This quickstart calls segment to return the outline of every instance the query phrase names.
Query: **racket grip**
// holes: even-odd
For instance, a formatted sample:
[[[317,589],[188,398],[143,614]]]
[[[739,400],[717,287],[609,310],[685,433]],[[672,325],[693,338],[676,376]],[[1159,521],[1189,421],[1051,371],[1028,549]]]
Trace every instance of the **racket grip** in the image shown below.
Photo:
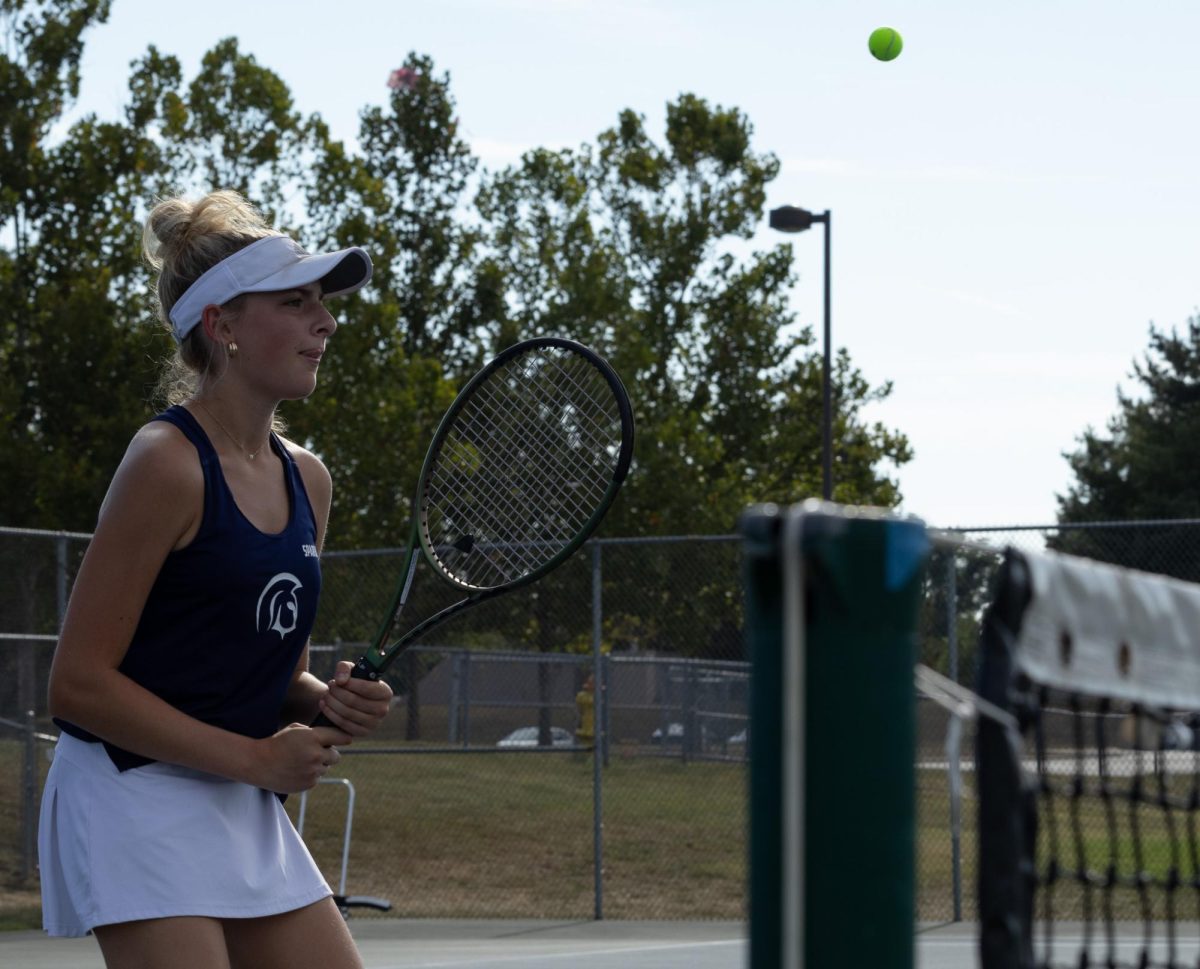
[[[376,682],[380,677],[379,672],[367,662],[366,657],[360,657],[351,670],[351,679],[364,679]],[[309,727],[332,727],[339,730],[324,714],[319,712],[317,716],[311,723]]]

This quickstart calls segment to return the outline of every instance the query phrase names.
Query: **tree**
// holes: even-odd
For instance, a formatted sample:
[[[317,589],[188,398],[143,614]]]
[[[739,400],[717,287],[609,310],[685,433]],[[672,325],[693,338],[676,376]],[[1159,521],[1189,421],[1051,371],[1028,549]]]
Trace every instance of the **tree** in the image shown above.
[[[652,139],[642,117],[628,110],[592,145],[562,151],[532,150],[517,165],[484,178],[477,205],[489,235],[480,272],[499,282],[504,298],[488,333],[497,345],[544,332],[569,336],[598,348],[623,376],[634,402],[639,435],[633,472],[603,528],[610,535],[729,533],[747,504],[764,501],[792,502],[820,491],[820,367],[808,328],[795,331],[786,298],[794,261],[788,245],[738,258],[729,243],[750,238],[762,223],[766,186],[779,170],[775,158],[752,151],[752,127],[744,115],[685,94],[667,107],[663,144]],[[662,576],[650,584],[633,571],[606,571],[605,601],[626,603],[626,615],[612,617],[612,628],[638,629],[641,647],[675,654],[738,658],[738,639],[715,634],[734,619],[727,568],[696,569],[683,592],[670,588],[674,565],[666,558],[648,564]],[[910,459],[904,436],[860,417],[864,404],[888,396],[889,385],[871,389],[842,350],[835,371],[837,408],[837,500],[890,505],[900,497],[884,468]],[[569,642],[573,635],[569,612],[544,614],[554,629],[541,628],[542,613],[534,612],[527,639],[533,644]],[[556,575],[541,582],[541,598],[553,596]],[[650,602],[644,584],[657,593]]]
[[[476,162],[458,133],[448,76],[414,53],[396,73],[387,104],[362,111],[359,154],[332,140],[321,118],[296,112],[285,83],[228,39],[213,47],[186,88],[176,60],[152,48],[132,66],[131,99],[121,122],[83,118],[54,147],[46,144],[52,121],[77,89],[82,33],[108,13],[103,2],[8,3],[2,9],[17,45],[0,64],[0,82],[12,93],[0,117],[10,154],[0,161],[0,432],[6,444],[0,463],[5,523],[86,529],[132,428],[149,416],[156,359],[172,351],[168,337],[156,326],[139,245],[140,223],[156,193],[237,187],[312,247],[363,243],[376,261],[372,290],[338,302],[343,327],[327,356],[321,389],[313,399],[285,407],[293,436],[325,457],[338,481],[331,535],[339,547],[393,544],[407,532],[408,501],[426,441],[457,386],[487,355],[518,338],[553,331],[597,345],[614,363],[634,392],[641,435],[634,474],[608,525],[613,532],[725,531],[750,500],[792,500],[817,491],[819,373],[808,329],[794,330],[785,295],[793,261],[786,245],[737,259],[726,244],[754,233],[777,162],[752,152],[747,118],[686,95],[668,107],[665,144],[655,143],[636,114],[623,111],[616,126],[576,152],[533,151],[516,167],[476,181]],[[899,496],[886,471],[909,458],[904,436],[860,420],[861,406],[890,392],[868,386],[842,351],[837,370],[838,499],[890,504]],[[105,387],[105,407],[97,407],[93,384]]]
[[[51,128],[78,94],[83,33],[107,18],[109,3],[62,0],[53,4],[10,1],[0,5],[3,34],[14,42],[0,54],[0,141],[0,236],[7,244],[0,252],[0,483],[4,523],[59,528],[90,529],[103,490],[128,438],[131,412],[138,412],[153,373],[146,365],[146,333],[128,325],[140,315],[139,291],[127,282],[139,274],[137,226],[133,214],[145,170],[156,165],[156,150],[142,126],[82,119],[55,146],[48,143]],[[96,400],[96,387],[104,388],[103,407]]]
[[[1080,448],[1066,456],[1076,479],[1066,494],[1058,497],[1060,523],[1133,521],[1200,517],[1200,458],[1191,445],[1200,431],[1200,318],[1191,317],[1183,333],[1150,328],[1150,347],[1141,361],[1134,361],[1132,375],[1143,392],[1134,396],[1118,389],[1118,412],[1107,423],[1107,435],[1087,428],[1080,439]],[[1110,530],[1065,530],[1048,544],[1055,548],[1147,570],[1193,579],[1200,578],[1200,553],[1192,533],[1176,528],[1114,532]]]
[[[51,145],[50,127],[79,89],[78,69],[85,29],[107,17],[107,3],[66,2],[33,4],[5,3],[6,33],[16,44],[0,61],[0,84],[8,94],[0,121],[7,146],[0,197],[0,225],[14,245],[0,252],[0,431],[4,443],[0,460],[4,523],[87,530],[130,435],[162,404],[153,395],[160,360],[172,352],[170,338],[155,319],[150,276],[141,258],[141,224],[156,195],[231,186],[248,195],[283,227],[296,220],[286,204],[304,170],[309,127],[293,109],[286,85],[227,38],[206,54],[198,74],[184,91],[178,61],[152,47],[131,67],[131,98],[122,120],[105,121],[85,116]]]
[[[592,144],[566,151],[531,150],[516,167],[483,175],[458,129],[448,76],[415,53],[394,74],[388,103],[361,111],[359,152],[333,140],[321,118],[300,114],[285,83],[228,37],[206,54],[195,78],[185,85],[177,59],[152,47],[131,67],[130,102],[120,121],[84,117],[52,145],[50,129],[78,90],[82,35],[109,12],[101,0],[0,0],[6,47],[0,63],[0,380],[0,523],[87,530],[133,428],[152,414],[157,360],[172,351],[171,339],[155,321],[149,275],[140,258],[140,224],[157,194],[235,187],[312,248],[363,244],[376,264],[373,286],[336,304],[342,325],[327,354],[317,395],[285,406],[291,436],[323,456],[336,481],[330,543],[340,549],[401,544],[409,529],[409,501],[427,441],[457,388],[486,357],[518,339],[550,333],[575,337],[607,355],[631,389],[640,431],[633,472],[605,527],[617,535],[729,532],[746,504],[763,501],[791,502],[819,491],[821,370],[808,327],[798,327],[785,298],[794,273],[790,246],[737,255],[762,223],[766,187],[779,171],[775,157],[752,150],[752,126],[743,114],[685,94],[668,106],[662,141],[652,138],[642,117],[628,110]],[[685,592],[644,593],[633,570],[605,569],[606,601],[632,604],[605,620],[613,636],[636,636],[642,649],[734,659],[739,645],[728,561],[698,567]],[[835,366],[835,499],[890,506],[900,499],[889,471],[911,457],[903,434],[863,419],[863,407],[888,395],[891,385],[870,386],[842,350]],[[548,651],[580,639],[580,599],[591,593],[582,557],[525,595],[497,601],[455,626],[456,638],[494,645],[498,628],[521,629],[532,648]],[[394,574],[386,572],[376,588],[359,582],[349,617],[323,617],[327,633],[356,641],[370,636]]]
[[[286,230],[304,221],[303,215],[290,209],[287,201],[307,185],[307,167],[312,161],[309,136],[312,119],[306,121],[294,108],[290,91],[280,76],[260,65],[252,55],[241,52],[236,37],[223,39],[203,56],[199,72],[184,92],[178,89],[178,67],[170,78],[175,82],[159,93],[158,121],[166,158],[167,187],[177,191],[202,192],[220,188],[236,190],[255,202],[278,228]],[[154,47],[139,65],[138,77],[152,76],[152,65],[162,60]]]
[[[608,527],[622,534],[730,531],[743,507],[754,501],[792,501],[818,492],[820,375],[809,328],[792,333],[785,288],[793,280],[791,247],[784,245],[739,259],[730,252],[729,241],[750,238],[762,221],[766,184],[777,174],[778,161],[751,149],[752,126],[742,113],[685,94],[667,108],[664,145],[649,136],[643,118],[628,110],[592,145],[573,150],[529,152],[519,164],[484,180],[478,207],[489,232],[489,252],[480,270],[501,281],[505,297],[491,331],[497,344],[539,333],[567,334],[599,348],[623,376],[634,400],[640,435],[634,473]],[[841,352],[837,369],[837,500],[891,505],[900,497],[883,468],[910,459],[904,436],[860,420],[861,407],[890,393],[889,385],[871,389]]]
[[[309,400],[285,410],[295,430],[323,456],[334,477],[336,500],[329,531],[339,548],[402,544],[409,531],[409,504],[427,442],[462,378],[482,361],[471,269],[478,232],[468,222],[462,198],[477,163],[458,134],[448,76],[437,76],[431,59],[412,54],[396,73],[388,105],[366,107],[360,117],[361,156],[330,139],[326,126],[315,120],[309,130],[315,160],[306,192],[311,220],[304,234],[314,248],[361,245],[370,252],[375,268],[368,294],[339,303],[334,311],[343,323],[323,362],[320,391]]]

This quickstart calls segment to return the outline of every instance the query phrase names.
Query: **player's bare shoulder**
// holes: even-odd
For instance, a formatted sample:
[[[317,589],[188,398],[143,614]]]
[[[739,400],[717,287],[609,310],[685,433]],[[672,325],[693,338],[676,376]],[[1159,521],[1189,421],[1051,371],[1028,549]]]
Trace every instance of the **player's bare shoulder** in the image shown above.
[[[306,491],[315,513],[320,517],[322,526],[327,516],[332,497],[332,481],[330,473],[321,459],[314,453],[293,441],[282,437],[280,439],[297,465]]]
[[[324,463],[316,454],[297,443],[285,437],[279,438],[295,462],[303,475],[306,487],[310,486],[310,477],[314,485],[324,480],[327,491],[331,477]]]
[[[155,483],[180,487],[190,490],[196,487],[203,488],[203,473],[196,447],[177,426],[166,421],[151,421],[139,429],[132,438],[121,465],[128,466]]]
[[[204,476],[196,448],[176,426],[162,421],[152,421],[140,428],[132,438],[113,478],[100,510],[100,524],[112,519],[140,528],[153,527],[157,535],[171,538],[174,545],[185,544],[195,532],[203,512]]]

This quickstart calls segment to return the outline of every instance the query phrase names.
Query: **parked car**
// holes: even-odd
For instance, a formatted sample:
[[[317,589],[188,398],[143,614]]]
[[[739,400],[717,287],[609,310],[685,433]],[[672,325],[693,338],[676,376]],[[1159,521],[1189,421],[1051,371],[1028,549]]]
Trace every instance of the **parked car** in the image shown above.
[[[672,722],[667,725],[665,742],[677,744],[682,743],[685,733],[684,725],[677,722]],[[664,742],[664,735],[662,727],[655,729],[651,736],[651,742],[655,744],[660,744]]]
[[[650,739],[652,744],[683,744],[686,734],[686,729],[683,723],[672,722],[667,725],[665,739],[662,727],[654,729]],[[701,722],[699,732],[701,744],[720,743],[719,739],[715,736],[712,728]]]
[[[519,728],[497,742],[497,746],[506,748],[517,747],[537,747],[539,743],[539,728],[535,726]],[[551,727],[551,746],[556,747],[569,747],[574,746],[574,739],[571,733],[562,727]]]

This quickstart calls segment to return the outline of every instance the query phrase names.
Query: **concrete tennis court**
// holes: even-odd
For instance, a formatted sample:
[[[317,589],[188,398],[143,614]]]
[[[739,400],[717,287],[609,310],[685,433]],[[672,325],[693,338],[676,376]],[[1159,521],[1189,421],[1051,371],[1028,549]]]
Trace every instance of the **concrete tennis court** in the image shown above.
[[[671,922],[495,920],[411,920],[371,918],[349,921],[367,969],[524,969],[737,969],[745,963],[745,924],[740,922]],[[103,963],[94,939],[49,939],[40,932],[0,933],[0,966],[27,969],[102,969]]]
[[[741,922],[675,922],[491,920],[466,921],[434,920],[366,919],[350,922],[367,969],[559,969],[743,969],[747,959],[746,924]],[[39,932],[0,933],[0,966],[24,969],[104,969],[98,949],[93,939],[51,940]],[[969,969],[978,965],[976,925],[964,922],[920,928],[916,936],[917,966],[921,969]],[[1182,963],[1195,960],[1200,950],[1200,927],[1190,924],[1179,929],[1177,956]],[[1083,937],[1080,926],[1065,922],[1056,927],[1056,939],[1063,958],[1077,951]],[[1136,959],[1141,936],[1139,925],[1120,925],[1117,948],[1123,960]],[[843,956],[828,965],[854,965],[854,941],[848,938]],[[1163,958],[1163,934],[1158,931],[1155,955]]]

